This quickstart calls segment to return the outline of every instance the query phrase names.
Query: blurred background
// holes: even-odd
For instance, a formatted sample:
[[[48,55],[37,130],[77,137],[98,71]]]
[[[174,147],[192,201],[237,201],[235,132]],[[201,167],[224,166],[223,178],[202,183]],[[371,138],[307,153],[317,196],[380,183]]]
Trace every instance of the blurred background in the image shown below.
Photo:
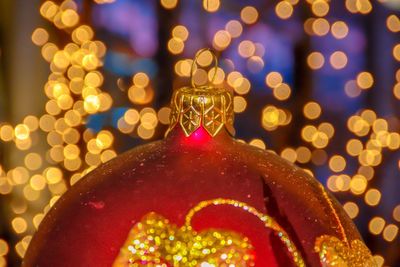
[[[338,199],[355,222],[380,266],[400,266],[400,240],[399,236],[400,214],[400,33],[400,0],[245,0],[67,0],[63,1],[15,0],[0,0],[0,262],[0,266],[18,266],[35,231],[46,213],[62,194],[82,177],[100,164],[133,147],[163,137],[169,121],[169,100],[173,89],[188,84],[193,55],[201,48],[212,47],[220,58],[215,83],[235,90],[236,137],[255,146],[272,150],[316,176]],[[205,84],[214,73],[212,67],[197,71],[194,80],[197,84]],[[208,66],[213,58],[205,52],[198,60],[200,66]]]

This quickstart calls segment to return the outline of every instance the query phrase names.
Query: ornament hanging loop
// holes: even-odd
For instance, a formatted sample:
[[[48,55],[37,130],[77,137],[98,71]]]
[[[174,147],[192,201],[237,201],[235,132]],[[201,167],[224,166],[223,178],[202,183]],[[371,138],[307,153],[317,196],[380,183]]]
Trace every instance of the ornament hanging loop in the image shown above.
[[[215,81],[217,75],[218,67],[218,58],[216,54],[212,49],[208,48],[202,48],[204,49],[200,49],[196,54],[193,60],[190,73],[190,81],[193,88],[197,88],[197,87],[194,81],[194,75],[196,68],[195,68],[199,58],[203,52],[210,52],[213,58],[214,64],[214,72],[212,77],[210,81],[213,84]]]

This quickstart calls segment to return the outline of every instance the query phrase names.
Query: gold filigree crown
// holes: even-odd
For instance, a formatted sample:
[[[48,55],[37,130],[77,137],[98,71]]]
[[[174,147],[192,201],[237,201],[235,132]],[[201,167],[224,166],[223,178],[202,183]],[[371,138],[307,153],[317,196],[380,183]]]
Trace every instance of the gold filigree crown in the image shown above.
[[[191,87],[184,87],[179,89],[174,92],[171,102],[171,108],[170,125],[167,134],[178,125],[180,126],[186,136],[189,136],[198,129],[202,127],[213,137],[217,135],[224,127],[231,135],[234,135],[234,130],[233,123],[234,119],[233,102],[233,96],[231,92],[225,89],[216,87],[212,85],[217,73],[218,63],[216,55],[209,49],[202,49],[197,53],[192,65],[191,76]],[[194,66],[198,57],[205,51],[210,51],[214,57],[215,63],[214,76],[211,80],[211,85],[197,87],[193,81]]]

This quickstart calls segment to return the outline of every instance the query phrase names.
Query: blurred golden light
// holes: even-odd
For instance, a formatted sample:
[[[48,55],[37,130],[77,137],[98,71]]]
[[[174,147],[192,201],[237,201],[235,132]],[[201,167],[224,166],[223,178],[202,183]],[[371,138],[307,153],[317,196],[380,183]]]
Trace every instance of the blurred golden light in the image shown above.
[[[176,25],[172,31],[172,36],[176,38],[183,40],[181,41],[186,41],[189,36],[189,32],[185,26],[181,25]]]
[[[377,119],[373,121],[372,127],[374,132],[377,133],[381,131],[388,131],[388,124],[386,120],[382,119]]]
[[[356,79],[358,87],[359,87],[362,89],[368,89],[372,87],[374,83],[374,80],[372,74],[368,72],[362,72],[357,75],[357,79]]]
[[[329,4],[324,0],[314,0],[312,4],[312,12],[317,16],[322,17],[328,14],[329,10]]]
[[[203,69],[197,69],[194,73],[193,77],[192,78],[195,85],[205,85],[208,81],[208,72]]]
[[[61,22],[67,27],[73,27],[77,25],[79,21],[79,17],[76,11],[72,9],[68,9],[63,12],[62,11],[61,18]]]
[[[357,174],[352,179],[350,183],[350,189],[353,194],[359,195],[363,193],[364,193],[365,190],[367,186],[367,180],[364,176]]]
[[[26,231],[27,229],[27,225],[26,220],[21,217],[17,217],[12,220],[12,226],[14,230],[17,234],[20,234]]]
[[[82,165],[82,159],[81,161],[80,157],[76,157],[78,158],[70,159],[64,159],[64,166],[66,170],[71,171],[77,171]],[[62,190],[64,190],[63,188]]]
[[[285,148],[281,153],[281,157],[293,163],[297,160],[297,155],[296,151],[292,148]]]
[[[172,9],[176,7],[178,3],[178,0],[162,0],[160,1],[162,6],[166,9]]]
[[[101,73],[97,71],[91,71],[86,74],[84,78],[84,84],[89,87],[100,87],[103,83],[103,79],[104,79]]]
[[[116,157],[117,155],[115,151],[111,150],[106,150],[102,152],[100,158],[102,163],[104,163]]]
[[[313,21],[312,26],[313,33],[317,35],[318,36],[323,36],[329,33],[330,28],[330,24],[329,23],[326,19],[322,18],[318,18]]]
[[[329,138],[327,134],[323,132],[319,131],[318,131],[313,135],[312,139],[312,143],[314,147],[319,148],[324,148],[328,145],[329,141]]]
[[[221,68],[217,68],[216,72],[215,79],[213,80],[215,72],[215,70],[213,67],[208,73],[208,79],[209,81],[213,81],[213,84],[217,85],[218,84],[222,84],[225,80],[225,73]]]
[[[154,128],[150,129],[143,127],[143,125],[139,125],[138,129],[137,130],[138,134],[141,138],[147,140],[145,139],[149,139],[153,137],[155,131]]]
[[[90,95],[85,98],[84,105],[85,111],[89,113],[90,114],[96,113],[99,110],[100,106],[100,101],[98,96],[96,95]]]
[[[107,149],[108,148],[113,144],[114,138],[111,132],[104,130],[103,130],[99,132],[96,139],[96,144],[99,148],[103,149]]]
[[[30,134],[30,132],[29,127],[24,124],[19,124],[15,127],[14,131],[14,135],[17,139],[21,140],[25,140],[29,138]]]
[[[147,112],[142,115],[140,119],[142,127],[143,127],[148,130],[155,129],[156,125],[157,127],[158,121],[157,116],[154,110],[150,111],[152,112]]]
[[[301,135],[304,140],[308,142],[311,142],[315,133],[317,133],[317,128],[311,125],[306,125],[302,130]]]
[[[157,113],[158,121],[159,119],[160,123],[167,125],[170,123],[170,118],[171,108],[169,107],[162,107]]]
[[[258,13],[257,9],[251,6],[245,6],[241,11],[240,16],[242,21],[247,24],[254,24],[258,19],[259,14]]]
[[[51,43],[47,43],[42,47],[41,51],[42,55],[45,60],[49,62],[52,61],[52,60],[54,56],[58,50],[58,48],[55,44]]]
[[[356,10],[362,14],[367,14],[371,12],[372,10],[372,5],[370,1],[371,0],[357,0],[356,3]]]
[[[42,165],[42,159],[40,155],[36,153],[29,153],[25,156],[24,161],[25,165],[28,169],[33,170],[38,170]]]
[[[124,117],[124,119],[127,123],[131,125],[135,125],[139,122],[140,118],[139,112],[137,110],[133,109],[129,109],[125,112]]]
[[[173,37],[168,42],[168,49],[171,53],[175,55],[179,54],[183,52],[185,46],[183,41],[179,38]]]
[[[333,68],[336,69],[342,69],[347,66],[348,59],[345,53],[341,51],[335,51],[330,57],[330,62]]]
[[[249,144],[253,146],[257,147],[261,149],[265,149],[266,147],[266,146],[263,140],[259,139],[254,139],[250,141]]]
[[[318,126],[318,130],[324,133],[329,137],[327,138],[332,138],[334,135],[335,130],[332,124],[325,122],[323,123],[322,123]]]
[[[243,77],[241,73],[236,71],[233,71],[228,74],[227,79],[228,84],[232,87],[234,87],[235,83],[236,80]]]
[[[58,11],[58,7],[54,2],[50,1],[47,1],[43,3],[40,8],[40,14],[47,19],[51,20],[57,13]]]
[[[268,86],[272,88],[274,88],[283,82],[283,78],[281,74],[277,72],[270,72],[266,77],[265,81]]]
[[[139,72],[134,75],[132,80],[135,86],[142,87],[147,87],[149,84],[150,80],[146,73],[140,72]]]
[[[55,53],[53,58],[53,62],[57,67],[61,69],[65,69],[70,65],[70,61],[69,56],[65,51],[61,50]]]
[[[344,170],[346,166],[346,161],[342,156],[338,155],[334,155],[329,161],[329,166],[332,171],[336,172],[340,172]]]
[[[246,58],[250,57],[254,55],[256,49],[254,43],[248,40],[245,40],[241,42],[238,47],[238,52],[242,57]]]
[[[213,54],[209,51],[205,51],[198,55],[198,57],[196,62],[199,66],[203,67],[206,67],[210,65],[213,61]]]
[[[96,3],[101,4],[108,4],[113,3],[117,0],[94,0]]]
[[[375,189],[369,189],[366,193],[364,199],[367,204],[371,206],[375,206],[379,204],[381,198],[381,194],[379,190]]]
[[[346,37],[348,35],[349,29],[346,23],[342,21],[337,21],[332,24],[331,31],[333,36],[338,39],[342,39]]]
[[[392,214],[394,219],[399,222],[400,222],[400,205],[397,205],[393,210],[393,214]]]
[[[400,100],[400,82],[396,84],[393,88],[393,93],[396,98]]]
[[[321,108],[319,104],[315,102],[308,102],[303,108],[303,113],[307,119],[313,120],[319,118],[321,114]]]
[[[9,247],[6,241],[2,239],[0,239],[0,256],[4,256],[8,254],[7,253],[9,252]]]
[[[231,20],[226,24],[225,29],[230,35],[232,38],[236,38],[240,36],[241,35],[243,31],[243,27],[241,23],[239,21],[235,20]]]
[[[347,153],[352,156],[358,156],[361,152],[363,149],[363,145],[361,141],[357,139],[351,139],[347,142],[346,149]]]
[[[380,217],[374,217],[369,223],[369,231],[374,235],[379,235],[383,230],[386,223],[384,219]]]
[[[92,28],[87,25],[81,25],[72,32],[72,39],[75,43],[80,44],[82,44],[86,42],[91,40],[94,36],[94,33]]]
[[[275,11],[278,17],[282,19],[287,19],[291,17],[293,13],[293,7],[289,2],[285,1],[281,1],[276,5],[275,10]]]
[[[393,54],[394,58],[398,61],[400,61],[400,44],[397,44],[393,49]]]
[[[387,242],[391,242],[394,241],[399,231],[399,227],[393,224],[390,224],[386,226],[383,232],[383,237]]]
[[[43,190],[46,186],[46,179],[41,175],[35,175],[31,177],[30,181],[30,185],[33,189],[38,191]]]
[[[44,176],[45,176],[48,183],[51,184],[56,184],[60,182],[63,178],[63,175],[60,169],[55,167],[48,167],[44,172]]]
[[[80,148],[79,150],[78,146],[71,144],[65,145],[63,153],[65,158],[70,160],[75,159],[79,156],[80,152]]]
[[[341,174],[341,175],[336,176],[335,183],[335,185],[339,192],[340,191],[345,191],[343,192],[350,190],[350,186],[351,180],[350,176],[349,176],[345,174]]]
[[[263,109],[262,114],[262,120],[261,120],[263,128],[267,130],[268,131],[272,131],[276,130],[278,126],[283,125],[287,125],[291,120],[291,114],[288,112],[281,109],[279,109],[274,106],[267,106]]]
[[[311,153],[310,149],[306,148],[308,147],[301,146],[296,149],[297,158],[295,159],[300,163],[304,163],[302,164],[309,162],[311,159],[312,154]]]
[[[257,56],[251,56],[247,61],[247,68],[248,68],[250,72],[254,73],[258,73],[263,70],[265,64],[263,59],[261,57]]]
[[[32,34],[32,38],[31,36],[32,42],[36,45],[41,46],[48,42],[48,38],[49,40],[49,35],[47,31],[45,29],[41,28],[36,28]]]
[[[220,6],[220,0],[203,0],[203,7],[206,11],[210,12],[214,12],[218,11],[218,10]]]
[[[386,21],[387,28],[391,31],[395,33],[399,32],[400,30],[400,21],[399,17],[393,14],[393,15],[388,16],[387,20]]]
[[[246,99],[241,96],[235,96],[233,100],[234,108],[234,112],[236,113],[240,113],[244,112],[247,106],[247,102]]]
[[[231,37],[228,31],[224,30],[219,30],[215,35],[213,41],[214,48],[218,50],[224,50],[231,42]]]
[[[314,70],[316,70],[322,68],[325,62],[325,59],[322,53],[318,52],[312,52],[307,58],[307,63],[310,68]]]
[[[275,98],[281,101],[287,100],[290,97],[291,93],[291,89],[288,84],[284,83],[281,83],[273,89],[273,94]]]
[[[359,208],[357,204],[353,202],[346,202],[343,206],[344,209],[349,216],[349,217],[353,219],[356,218],[359,213]]]
[[[135,125],[130,124],[126,122],[124,118],[120,118],[117,123],[118,130],[123,133],[128,134],[132,132],[134,130],[135,126]]]
[[[236,93],[243,95],[243,94],[247,94],[250,90],[251,84],[248,79],[241,77],[239,77],[239,78],[235,80],[233,86]]]
[[[0,128],[0,136],[1,140],[6,141],[11,141],[13,139],[14,135],[14,130],[12,126],[8,125],[2,125]]]

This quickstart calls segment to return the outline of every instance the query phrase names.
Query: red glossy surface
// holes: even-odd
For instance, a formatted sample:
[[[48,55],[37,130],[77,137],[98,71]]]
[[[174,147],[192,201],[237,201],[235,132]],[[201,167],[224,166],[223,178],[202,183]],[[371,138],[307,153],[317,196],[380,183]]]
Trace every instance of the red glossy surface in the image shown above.
[[[326,234],[340,236],[340,228],[331,208],[323,194],[317,181],[300,169],[271,153],[235,141],[224,132],[212,138],[200,131],[189,138],[184,137],[180,129],[176,128],[166,139],[136,148],[101,166],[89,174],[68,191],[55,205],[42,222],[28,249],[23,266],[57,267],[72,266],[111,266],[133,225],[149,212],[156,212],[169,219],[171,223],[181,226],[188,211],[201,201],[218,198],[233,199],[244,202],[262,212],[275,218],[288,233],[302,254],[307,264],[311,266],[320,266],[318,256],[314,251],[314,242],[318,236]],[[233,230],[249,237],[256,250],[257,266],[291,266],[291,262],[282,243],[253,216],[237,208],[227,206],[207,207],[194,216],[193,223],[194,229],[199,231],[210,228]],[[349,239],[360,238],[352,222],[333,199],[333,208],[338,215]]]

